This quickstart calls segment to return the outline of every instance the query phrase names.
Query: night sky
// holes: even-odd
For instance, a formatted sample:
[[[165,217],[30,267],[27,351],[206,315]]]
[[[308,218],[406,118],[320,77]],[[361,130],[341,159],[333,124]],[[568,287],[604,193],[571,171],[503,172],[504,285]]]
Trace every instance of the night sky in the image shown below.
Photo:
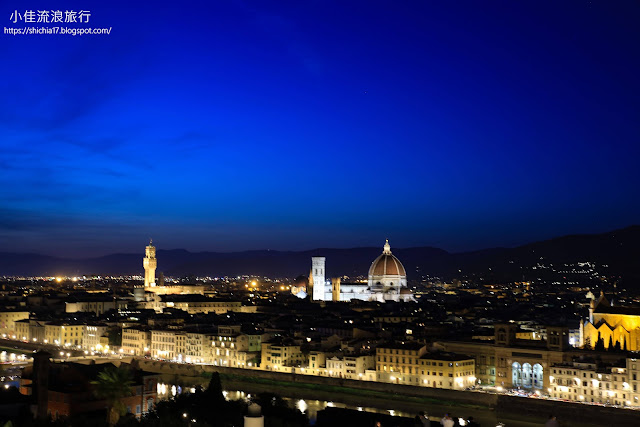
[[[309,249],[319,247],[381,246],[388,237],[393,247],[436,246],[453,251],[515,245],[571,233],[603,232],[640,222],[640,3],[636,1],[275,1],[60,1],[1,1],[0,14],[4,27],[23,27],[10,21],[13,11],[46,9],[90,10],[90,24],[66,24],[77,27],[112,27],[111,35],[0,35],[0,251],[41,253],[75,257],[141,251],[151,236],[160,249],[232,251],[250,249]]]

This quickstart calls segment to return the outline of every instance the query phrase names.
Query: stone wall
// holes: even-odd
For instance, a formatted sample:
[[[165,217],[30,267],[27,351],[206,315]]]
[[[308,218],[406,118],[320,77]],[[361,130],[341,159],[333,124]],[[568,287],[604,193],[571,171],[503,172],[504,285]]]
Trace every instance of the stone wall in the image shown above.
[[[524,398],[498,394],[496,410],[500,419],[500,414],[518,413],[522,416],[531,416],[531,418],[547,417],[552,414],[557,416],[560,425],[600,425],[604,426],[612,424],[618,426],[625,426],[640,425],[640,411],[634,410],[583,404],[543,399]]]
[[[400,396],[408,396],[482,406],[496,410],[498,419],[509,418],[509,413],[520,417],[529,415],[534,423],[543,420],[551,414],[555,414],[563,425],[608,425],[614,419],[617,425],[640,425],[640,411],[631,410],[550,400],[518,397],[514,396],[423,387],[313,376],[294,373],[273,372],[256,369],[242,369],[205,365],[191,365],[139,360],[140,368],[153,372],[183,376],[200,376],[206,373],[217,372],[221,374],[242,377],[249,381],[254,378],[302,384],[313,384],[383,392]]]
[[[482,393],[465,392],[453,390],[374,382],[314,376],[294,373],[287,373],[267,371],[256,369],[242,369],[204,365],[191,365],[141,360],[139,364],[140,368],[152,372],[167,374],[189,376],[199,376],[205,373],[216,372],[223,374],[244,377],[248,380],[255,378],[296,383],[321,385],[375,391],[400,395],[436,399],[445,401],[449,400],[461,403],[474,404],[489,407],[494,407],[497,400],[497,395]]]
[[[434,400],[446,405],[455,404],[469,404],[490,409],[496,414],[498,420],[512,418],[520,420],[529,417],[533,423],[542,423],[551,414],[557,415],[561,425],[580,426],[609,425],[613,419],[616,425],[640,425],[640,411],[543,399],[526,398],[504,395],[432,388],[315,376],[292,373],[273,372],[256,369],[242,369],[204,365],[190,365],[137,359],[140,368],[148,371],[171,376],[200,377],[204,374],[213,372],[238,377],[242,381],[258,378],[295,384],[314,384],[327,386],[376,391],[394,395],[396,401],[402,400],[402,396],[417,397]],[[120,360],[103,360],[117,363],[121,362],[129,363],[131,358],[126,357]]]

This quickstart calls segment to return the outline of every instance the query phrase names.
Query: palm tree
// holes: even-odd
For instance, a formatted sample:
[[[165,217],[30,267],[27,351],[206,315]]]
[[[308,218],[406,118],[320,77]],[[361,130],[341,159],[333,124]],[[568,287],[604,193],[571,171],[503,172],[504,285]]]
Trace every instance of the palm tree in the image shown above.
[[[98,374],[97,380],[90,383],[94,386],[94,394],[99,398],[106,399],[108,406],[107,419],[109,426],[114,426],[118,421],[120,417],[125,411],[125,406],[121,399],[128,396],[132,395],[132,388],[133,382],[130,370],[122,367],[118,368],[112,366],[105,369]]]

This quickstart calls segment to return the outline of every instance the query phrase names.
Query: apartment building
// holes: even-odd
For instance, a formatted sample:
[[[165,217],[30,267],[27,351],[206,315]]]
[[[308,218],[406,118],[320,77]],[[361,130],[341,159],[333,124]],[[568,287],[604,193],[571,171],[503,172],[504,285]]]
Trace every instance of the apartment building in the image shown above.
[[[473,357],[458,354],[441,352],[429,353],[426,347],[418,343],[407,343],[405,344],[386,345],[376,348],[376,373],[377,381],[428,387],[451,389],[462,389],[476,384],[475,367],[475,361]]]
[[[0,334],[5,334],[10,336],[14,335],[15,331],[15,322],[22,320],[29,319],[29,311],[4,310],[0,312]]]
[[[144,327],[129,327],[122,329],[122,343],[121,348],[123,349],[123,353],[138,356],[150,354],[152,345],[152,332]]]
[[[348,355],[340,354],[326,358],[326,366],[325,370],[328,376],[351,379],[362,379],[367,369],[375,369],[375,356],[371,355]]]
[[[262,343],[261,360],[261,368],[268,370],[280,370],[284,367],[298,367],[305,364],[305,358],[298,344],[290,340],[279,339],[271,342]]]
[[[243,333],[240,325],[233,325],[231,326],[219,326],[217,335],[212,337],[211,346],[211,351],[212,363],[219,366],[240,367],[252,367],[257,366],[260,356],[261,347],[263,336],[257,332]]]
[[[33,337],[31,336],[30,329],[30,319],[21,319],[23,320],[18,320],[14,322],[14,332],[7,332],[6,335],[8,338],[15,339],[19,339],[25,341],[32,341]],[[3,332],[3,336],[5,335]]]
[[[104,338],[107,332],[108,328],[107,324],[96,323],[86,325],[84,332],[82,344],[83,348],[91,351],[95,351],[99,349],[103,346]]]
[[[73,324],[66,322],[50,322],[45,324],[45,338],[44,342],[47,343],[62,346],[69,346],[80,347],[82,346],[86,327],[84,324]]]
[[[152,357],[167,360],[172,360],[176,359],[177,354],[177,337],[181,334],[174,330],[163,330],[155,329],[151,331],[151,353]]]
[[[632,358],[627,358],[624,366],[616,366],[601,368],[594,363],[583,363],[577,362],[565,364],[557,364],[550,368],[549,385],[548,391],[550,396],[555,398],[575,401],[636,407],[640,406],[640,381],[640,360]]]
[[[185,336],[185,342],[184,361],[187,363],[211,363],[212,345],[211,345],[213,338],[212,334],[195,332],[187,332]],[[178,353],[180,359],[180,353]]]

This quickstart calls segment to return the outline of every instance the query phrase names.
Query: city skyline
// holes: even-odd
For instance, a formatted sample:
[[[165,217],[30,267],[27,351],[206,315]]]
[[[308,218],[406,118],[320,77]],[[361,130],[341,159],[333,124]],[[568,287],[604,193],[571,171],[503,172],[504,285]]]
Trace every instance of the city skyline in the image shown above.
[[[389,3],[289,3],[284,7],[251,2],[181,3],[160,2],[156,9],[115,1],[107,5],[88,1],[90,27],[113,28],[109,35],[3,35],[0,53],[13,65],[0,70],[4,102],[0,109],[0,251],[45,253],[67,257],[96,256],[117,252],[134,252],[151,236],[167,248],[223,252],[258,249],[301,250],[317,247],[377,247],[387,237],[398,247],[432,246],[455,252],[502,246],[511,247],[563,235],[606,232],[639,223],[640,199],[636,196],[640,173],[635,164],[640,153],[638,52],[635,47],[640,5],[576,2],[548,5],[407,2],[403,7]],[[1,11],[8,27],[14,8]]]
[[[640,121],[640,1],[569,0],[560,2],[335,0],[109,1],[34,2],[0,5],[0,95],[0,281],[0,426],[242,426],[431,426],[588,427],[637,424],[640,407]]]

